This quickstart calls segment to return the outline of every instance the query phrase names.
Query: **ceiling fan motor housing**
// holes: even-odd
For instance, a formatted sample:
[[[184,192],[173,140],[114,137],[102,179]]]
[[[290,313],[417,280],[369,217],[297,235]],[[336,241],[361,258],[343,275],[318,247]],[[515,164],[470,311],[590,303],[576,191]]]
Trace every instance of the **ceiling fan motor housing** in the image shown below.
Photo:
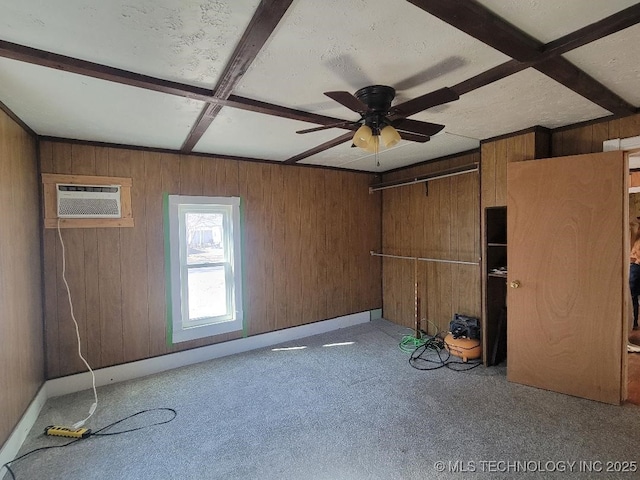
[[[385,116],[389,111],[396,92],[394,88],[382,85],[372,85],[360,89],[353,95],[363,103],[368,106],[369,110],[364,114],[365,120],[365,124],[376,130],[381,128],[386,123]]]

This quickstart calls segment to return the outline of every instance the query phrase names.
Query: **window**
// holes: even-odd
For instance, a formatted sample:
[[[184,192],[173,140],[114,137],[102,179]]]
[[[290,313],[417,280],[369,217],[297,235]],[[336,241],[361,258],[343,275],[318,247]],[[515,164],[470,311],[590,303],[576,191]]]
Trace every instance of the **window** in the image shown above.
[[[243,328],[241,267],[240,202],[239,197],[201,197],[169,195],[169,235],[171,286],[171,308],[173,343],[240,330]]]

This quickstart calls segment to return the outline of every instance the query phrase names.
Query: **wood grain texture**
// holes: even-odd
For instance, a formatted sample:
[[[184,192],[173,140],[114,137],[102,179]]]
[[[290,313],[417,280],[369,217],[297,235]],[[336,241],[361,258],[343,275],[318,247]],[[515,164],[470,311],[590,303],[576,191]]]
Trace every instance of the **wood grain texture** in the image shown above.
[[[381,307],[380,260],[369,256],[369,250],[380,250],[381,195],[367,193],[374,176],[327,170],[84,145],[80,150],[70,144],[44,141],[41,148],[43,172],[72,174],[79,172],[110,176],[126,176],[132,179],[132,204],[135,226],[127,229],[101,228],[63,231],[63,235],[76,234],[77,240],[66,252],[73,268],[69,267],[74,297],[82,306],[82,330],[94,369],[229,340],[243,335],[237,332],[168,346],[166,334],[165,261],[162,193],[174,194],[241,197],[243,217],[244,269],[244,303],[247,335],[253,335]],[[71,349],[65,310],[66,294],[60,279],[60,250],[56,245],[57,237],[45,233],[45,299],[46,303],[45,326],[49,361],[47,375],[52,378],[82,371],[82,366],[76,364]]]
[[[626,311],[628,257],[625,242],[628,228],[625,190],[627,175],[623,152],[608,152],[513,164],[509,166],[508,233],[509,257],[509,281],[518,280],[522,286],[508,295],[509,326],[508,331],[508,380],[582,397],[615,404],[620,403],[623,355],[626,355],[626,337],[623,343],[623,315]],[[575,171],[585,172],[577,181]]]
[[[479,189],[478,172],[428,182],[428,188],[423,183],[380,191],[382,204],[382,248],[384,253],[401,255],[469,261],[477,261],[479,257]],[[444,330],[454,313],[462,313],[479,317],[481,309],[480,296],[480,271],[478,266],[418,262],[418,282],[422,328],[433,334],[437,329]],[[410,328],[414,328],[414,267],[410,260],[385,258],[381,261],[383,285],[383,317]],[[470,154],[440,162],[414,167],[384,175],[382,181],[389,181],[436,172],[480,161],[479,154]]]
[[[0,445],[5,442],[44,381],[44,359],[42,317],[40,230],[39,182],[37,168],[36,142],[27,132],[0,110],[0,200],[5,208],[0,210],[0,222],[2,226],[0,237],[0,304],[2,308],[0,323],[2,330],[0,337],[0,383],[3,387],[0,391]]]
[[[640,114],[625,117],[612,120],[607,119],[602,121],[572,128],[563,128],[551,132],[551,143],[552,147],[551,156],[555,157],[573,155],[585,153],[591,153],[602,152],[603,147],[602,142],[610,139],[631,137],[640,135]]]
[[[481,187],[480,210],[483,220],[486,207],[503,206],[507,204],[507,165],[512,162],[534,159],[538,153],[544,152],[549,140],[549,134],[545,132],[532,131],[522,134],[481,143],[480,179]],[[493,321],[489,321],[488,309],[499,311],[499,305],[504,304],[505,299],[488,298],[498,292],[503,292],[501,288],[489,291],[487,287],[487,255],[482,255],[481,279],[482,319],[483,359],[486,365],[491,341],[498,333],[494,330],[498,327]],[[482,251],[486,253],[486,225],[482,219],[478,232],[480,236],[476,244],[482,246]]]

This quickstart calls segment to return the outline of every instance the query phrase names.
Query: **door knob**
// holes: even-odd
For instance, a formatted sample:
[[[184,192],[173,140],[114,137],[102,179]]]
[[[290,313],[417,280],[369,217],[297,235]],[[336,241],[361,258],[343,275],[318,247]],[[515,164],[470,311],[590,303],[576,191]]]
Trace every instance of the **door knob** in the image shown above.
[[[516,289],[520,287],[521,285],[520,281],[519,280],[515,280],[511,282],[510,283],[510,287]]]

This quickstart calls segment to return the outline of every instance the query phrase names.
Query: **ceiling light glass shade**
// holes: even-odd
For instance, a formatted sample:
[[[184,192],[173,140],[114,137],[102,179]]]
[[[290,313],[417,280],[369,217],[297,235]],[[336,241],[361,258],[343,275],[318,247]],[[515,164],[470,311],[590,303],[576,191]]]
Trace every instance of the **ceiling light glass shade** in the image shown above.
[[[366,149],[369,142],[373,135],[373,133],[370,127],[366,125],[362,125],[355,133],[353,139],[353,144],[360,148]]]
[[[379,138],[381,138],[377,135],[372,135],[364,148],[367,152],[373,153],[377,153],[379,150]]]
[[[386,147],[391,147],[397,144],[401,140],[401,136],[393,126],[387,125],[380,131],[380,135],[385,146]]]

